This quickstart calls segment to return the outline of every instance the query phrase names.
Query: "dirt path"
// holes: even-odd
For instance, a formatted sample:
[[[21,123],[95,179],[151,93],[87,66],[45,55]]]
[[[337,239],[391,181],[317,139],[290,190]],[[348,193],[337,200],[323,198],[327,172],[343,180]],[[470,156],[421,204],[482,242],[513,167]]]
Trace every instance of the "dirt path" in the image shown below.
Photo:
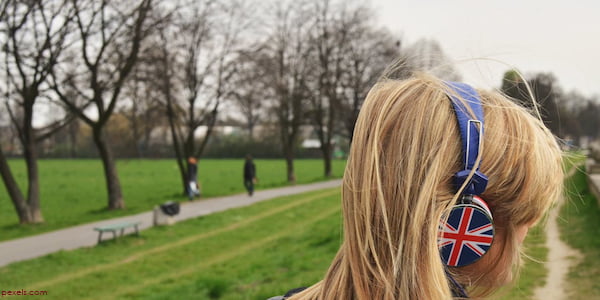
[[[566,276],[571,266],[577,264],[582,254],[569,246],[560,239],[558,224],[558,214],[561,208],[564,203],[558,203],[550,210],[548,222],[546,229],[546,246],[549,250],[548,257],[546,265],[549,271],[546,280],[546,284],[542,287],[536,289],[534,295],[534,299],[541,300],[548,300],[546,299],[558,300],[567,299],[565,282]],[[578,166],[574,166],[567,176],[573,175]]]

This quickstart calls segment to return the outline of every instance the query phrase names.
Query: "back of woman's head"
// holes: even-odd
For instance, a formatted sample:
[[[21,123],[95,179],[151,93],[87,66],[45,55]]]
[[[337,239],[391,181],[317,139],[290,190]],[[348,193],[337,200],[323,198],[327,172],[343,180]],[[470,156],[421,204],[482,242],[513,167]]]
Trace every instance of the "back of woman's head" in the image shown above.
[[[453,176],[462,166],[461,142],[455,114],[448,96],[451,91],[442,81],[424,75],[403,81],[387,80],[376,84],[369,93],[360,111],[344,176],[342,191],[344,222],[344,241],[324,280],[290,299],[447,299],[452,298],[447,274],[441,260],[437,242],[440,222],[456,202],[458,195],[453,184]],[[482,196],[491,208],[497,235],[494,241],[496,252],[486,254],[490,268],[465,267],[448,269],[459,282],[470,283],[473,293],[486,294],[510,279],[512,271],[518,265],[519,249],[515,231],[519,226],[530,225],[538,221],[556,198],[560,196],[563,176],[560,151],[553,137],[541,122],[524,109],[497,93],[479,91],[484,113],[485,124],[480,169],[489,179],[487,188]]]

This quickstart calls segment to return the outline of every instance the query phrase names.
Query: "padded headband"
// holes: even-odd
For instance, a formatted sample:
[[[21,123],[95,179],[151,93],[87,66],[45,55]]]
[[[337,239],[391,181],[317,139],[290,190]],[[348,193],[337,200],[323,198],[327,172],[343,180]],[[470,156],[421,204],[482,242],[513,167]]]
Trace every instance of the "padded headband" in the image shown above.
[[[457,190],[464,184],[474,167],[481,148],[481,143],[483,139],[483,133],[484,123],[483,110],[479,96],[476,90],[467,84],[456,82],[444,82],[454,93],[447,93],[453,105],[456,114],[462,142],[462,148],[464,168],[455,174],[455,185]],[[479,195],[484,192],[487,185],[488,179],[477,167],[473,176],[465,188],[463,194]],[[469,106],[470,112],[465,105],[465,104]],[[476,117],[472,117],[471,113]]]

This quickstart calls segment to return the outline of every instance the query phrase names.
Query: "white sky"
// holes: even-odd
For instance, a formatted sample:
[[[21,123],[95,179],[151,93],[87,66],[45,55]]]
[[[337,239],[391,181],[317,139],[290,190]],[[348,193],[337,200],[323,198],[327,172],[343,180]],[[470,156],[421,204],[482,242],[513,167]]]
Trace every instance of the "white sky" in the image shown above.
[[[371,0],[381,23],[402,37],[404,45],[413,43],[422,38],[433,38],[441,44],[446,55],[456,61],[457,68],[465,81],[480,87],[489,88],[500,86],[502,74],[512,65],[525,74],[536,72],[552,72],[557,77],[559,84],[567,91],[575,89],[587,96],[600,95],[600,1],[586,0],[559,1],[553,0],[494,0]],[[487,59],[501,61],[494,62]]]

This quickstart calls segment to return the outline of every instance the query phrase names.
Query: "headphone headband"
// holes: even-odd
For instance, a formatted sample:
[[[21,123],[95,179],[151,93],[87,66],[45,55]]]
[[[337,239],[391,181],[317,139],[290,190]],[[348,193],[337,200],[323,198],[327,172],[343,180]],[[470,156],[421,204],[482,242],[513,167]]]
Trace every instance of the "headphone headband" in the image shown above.
[[[461,134],[464,169],[455,174],[455,185],[458,190],[465,182],[475,166],[475,163],[480,151],[483,134],[484,122],[483,111],[477,90],[464,83],[454,82],[444,82],[454,93],[447,93],[450,99],[455,111],[457,117],[460,134]],[[473,176],[464,191],[464,194],[479,195],[486,189],[488,179],[477,167]],[[470,111],[465,105],[469,105]],[[472,112],[474,119],[469,112]],[[465,100],[461,102],[460,98]]]
[[[445,82],[450,90],[447,94],[452,103],[457,118],[461,139],[464,168],[455,174],[455,183],[457,192],[465,184],[465,189],[461,191],[460,200],[453,206],[446,219],[439,224],[441,233],[438,239],[438,244],[442,260],[446,266],[459,267],[474,263],[489,250],[493,241],[494,233],[493,221],[491,212],[484,200],[477,196],[483,193],[486,187],[488,180],[476,164],[477,158],[482,150],[481,144],[483,139],[484,125],[483,110],[479,96],[475,89],[465,83]]]

